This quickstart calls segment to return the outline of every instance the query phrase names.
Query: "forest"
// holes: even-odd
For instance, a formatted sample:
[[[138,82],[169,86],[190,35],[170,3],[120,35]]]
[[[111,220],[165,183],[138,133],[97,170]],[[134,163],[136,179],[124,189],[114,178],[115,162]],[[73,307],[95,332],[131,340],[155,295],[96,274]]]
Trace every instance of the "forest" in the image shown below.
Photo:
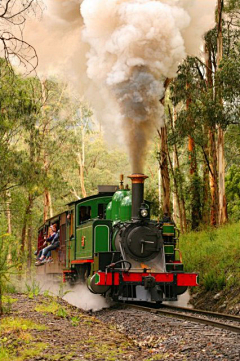
[[[240,16],[240,0],[0,0],[0,361],[63,360],[82,361],[239,360],[240,306]],[[120,185],[120,190],[110,186],[98,194],[98,185]]]
[[[127,155],[121,146],[112,147],[106,143],[103,126],[98,122],[93,109],[87,101],[70,91],[67,83],[55,77],[37,77],[38,56],[33,46],[24,40],[23,25],[31,11],[39,12],[40,3],[33,1],[24,2],[21,9],[16,9],[13,1],[5,1],[0,4],[0,19],[1,23],[0,36],[1,48],[0,73],[1,82],[0,93],[0,242],[1,255],[0,277],[11,271],[6,261],[10,257],[18,263],[20,268],[26,265],[30,269],[33,262],[38,227],[48,218],[64,210],[67,203],[94,194],[99,184],[117,184],[121,173],[126,177],[132,172]],[[176,78],[165,80],[165,97],[159,100],[165,106],[164,127],[155,130],[154,140],[148,143],[144,173],[150,177],[146,183],[145,198],[152,202],[152,213],[156,220],[166,213],[173,218],[182,233],[220,226],[228,222],[238,222],[240,218],[240,96],[240,41],[240,5],[239,0],[218,1],[215,27],[205,34],[203,47],[199,57],[188,57],[179,66]]]

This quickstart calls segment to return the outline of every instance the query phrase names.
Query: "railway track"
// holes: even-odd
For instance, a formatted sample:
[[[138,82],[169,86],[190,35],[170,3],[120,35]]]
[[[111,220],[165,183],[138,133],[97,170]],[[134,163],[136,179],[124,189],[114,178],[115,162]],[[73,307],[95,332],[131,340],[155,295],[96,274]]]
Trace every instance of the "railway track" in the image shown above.
[[[207,311],[191,309],[183,307],[179,307],[171,305],[162,305],[159,309],[154,308],[131,304],[126,304],[125,307],[130,308],[141,310],[143,311],[165,316],[178,318],[189,321],[223,329],[236,333],[240,334],[240,317],[236,316]],[[221,321],[224,319],[224,322]]]

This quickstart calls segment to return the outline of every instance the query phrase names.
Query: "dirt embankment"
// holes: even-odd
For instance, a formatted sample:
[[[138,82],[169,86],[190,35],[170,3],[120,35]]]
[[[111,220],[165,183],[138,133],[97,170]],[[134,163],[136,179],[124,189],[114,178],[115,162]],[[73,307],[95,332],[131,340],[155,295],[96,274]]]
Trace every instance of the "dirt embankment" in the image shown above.
[[[240,291],[238,287],[233,287],[230,289],[225,289],[219,292],[199,290],[197,293],[193,294],[191,298],[190,303],[196,308],[212,311],[231,314],[236,315],[240,315]]]

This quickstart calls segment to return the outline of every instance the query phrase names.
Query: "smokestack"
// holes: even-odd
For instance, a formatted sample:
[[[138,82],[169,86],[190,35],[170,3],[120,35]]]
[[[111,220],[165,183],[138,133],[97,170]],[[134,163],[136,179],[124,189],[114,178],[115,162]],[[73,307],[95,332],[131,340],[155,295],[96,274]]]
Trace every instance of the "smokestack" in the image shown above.
[[[133,174],[127,177],[131,179],[132,183],[132,218],[133,220],[137,220],[140,219],[139,211],[142,203],[143,203],[144,199],[144,181],[149,177],[145,175],[140,173],[141,174]]]

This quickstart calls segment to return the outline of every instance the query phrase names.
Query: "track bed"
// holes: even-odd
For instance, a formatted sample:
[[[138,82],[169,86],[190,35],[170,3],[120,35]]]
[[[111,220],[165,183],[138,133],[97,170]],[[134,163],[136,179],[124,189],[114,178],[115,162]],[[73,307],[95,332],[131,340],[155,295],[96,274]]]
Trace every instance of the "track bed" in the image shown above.
[[[117,329],[126,334],[133,339],[136,344],[153,349],[155,354],[160,356],[152,360],[192,360],[190,361],[200,360],[204,361],[209,360],[222,360],[226,361],[233,360],[239,360],[240,356],[240,338],[238,334],[229,331],[198,323],[164,315],[154,313],[158,310],[154,310],[150,313],[143,309],[119,307],[119,309],[105,310],[97,313],[97,317],[102,321],[114,325]]]

